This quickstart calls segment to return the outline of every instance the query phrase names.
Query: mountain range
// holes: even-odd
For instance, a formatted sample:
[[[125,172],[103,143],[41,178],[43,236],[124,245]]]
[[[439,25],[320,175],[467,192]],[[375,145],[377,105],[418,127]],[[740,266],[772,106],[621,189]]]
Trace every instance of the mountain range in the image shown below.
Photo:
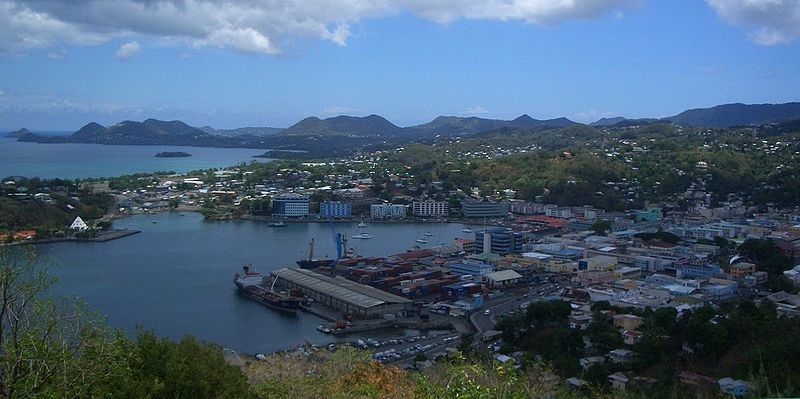
[[[566,118],[539,120],[524,115],[512,120],[501,120],[470,117],[441,116],[425,124],[407,127],[399,127],[377,114],[364,117],[340,116],[324,119],[313,117],[306,118],[287,128],[252,127],[229,130],[218,130],[210,127],[196,128],[179,121],[163,121],[148,119],[142,122],[124,121],[107,128],[93,121],[69,136],[50,136],[37,134],[24,129],[9,133],[20,141],[46,143],[88,143],[118,145],[169,145],[232,148],[259,148],[291,151],[304,150],[310,147],[323,147],[327,149],[324,155],[338,155],[336,145],[356,146],[371,142],[377,138],[399,143],[423,140],[438,136],[458,137],[506,129],[550,129],[567,127],[578,124]],[[608,127],[662,123],[667,122],[684,126],[729,127],[769,124],[800,118],[800,102],[780,104],[727,104],[708,108],[688,110],[674,116],[658,119],[604,118],[589,125],[595,127]],[[348,152],[343,149],[342,156]]]

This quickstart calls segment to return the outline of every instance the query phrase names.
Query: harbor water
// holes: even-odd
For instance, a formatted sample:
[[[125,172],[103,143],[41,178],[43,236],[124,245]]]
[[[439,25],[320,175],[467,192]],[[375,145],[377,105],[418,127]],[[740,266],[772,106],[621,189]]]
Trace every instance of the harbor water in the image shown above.
[[[359,256],[385,256],[406,251],[415,246],[429,248],[451,243],[454,238],[466,236],[463,225],[456,223],[368,223],[367,228],[359,228],[356,223],[290,223],[285,227],[268,227],[268,223],[255,221],[205,221],[200,214],[174,212],[151,215],[138,215],[115,221],[115,228],[141,230],[141,233],[102,243],[90,242],[64,242],[40,245],[39,252],[52,258],[57,266],[51,272],[60,279],[51,290],[59,295],[79,298],[108,319],[108,325],[122,329],[134,337],[137,327],[153,330],[157,335],[177,340],[186,335],[192,335],[203,341],[217,343],[244,353],[268,352],[292,348],[305,342],[321,344],[354,338],[350,337],[333,337],[315,330],[325,320],[300,311],[297,316],[288,316],[247,300],[236,293],[232,278],[246,264],[263,273],[285,267],[296,267],[295,261],[308,256],[308,243],[315,240],[314,258],[337,257],[333,235],[342,233]],[[351,237],[365,231],[372,235],[373,239],[355,239]],[[428,243],[417,242],[423,236]]]

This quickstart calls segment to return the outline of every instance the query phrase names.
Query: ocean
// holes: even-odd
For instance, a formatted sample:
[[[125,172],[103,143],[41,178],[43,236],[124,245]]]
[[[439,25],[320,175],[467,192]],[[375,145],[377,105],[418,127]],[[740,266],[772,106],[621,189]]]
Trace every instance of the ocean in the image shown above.
[[[114,221],[114,228],[141,230],[141,233],[104,243],[84,242],[64,242],[38,245],[39,253],[52,259],[56,265],[50,272],[59,279],[49,292],[59,296],[76,297],[86,302],[90,308],[106,318],[109,326],[122,329],[134,338],[138,327],[153,330],[157,335],[176,340],[188,335],[250,354],[290,349],[305,342],[321,344],[362,337],[334,337],[318,332],[315,328],[325,320],[303,312],[293,318],[242,298],[236,292],[232,278],[247,263],[263,273],[285,267],[296,267],[295,261],[307,257],[308,245],[313,238],[315,243],[314,257],[336,257],[337,253],[333,238],[336,233],[345,234],[356,253],[363,256],[385,256],[406,251],[413,246],[432,247],[451,242],[454,238],[464,236],[462,224],[448,223],[392,224],[368,223],[367,229],[359,229],[356,223],[289,223],[288,227],[270,228],[266,222],[248,221],[206,222],[200,214],[175,212],[152,215],[138,215]],[[30,177],[75,179],[167,170],[182,172],[198,169],[223,168],[247,161],[261,150],[150,146],[119,146],[17,143],[14,139],[0,138],[0,177],[19,175]],[[193,154],[188,158],[154,158],[155,154],[162,151],[183,151]],[[372,234],[374,239],[360,240],[350,238],[364,230]],[[425,237],[429,244],[420,244],[414,240]]]
[[[256,155],[263,154],[266,150],[250,149],[223,149],[199,147],[164,146],[114,146],[94,144],[45,144],[17,142],[16,138],[0,137],[0,179],[11,176],[38,177],[44,179],[74,179],[112,177],[130,174],[169,171],[184,173],[194,170],[223,168],[236,165],[243,162],[248,163],[255,160],[267,161],[267,159],[252,157]],[[154,157],[158,152],[181,151],[189,153],[191,157],[173,158],[160,158]]]

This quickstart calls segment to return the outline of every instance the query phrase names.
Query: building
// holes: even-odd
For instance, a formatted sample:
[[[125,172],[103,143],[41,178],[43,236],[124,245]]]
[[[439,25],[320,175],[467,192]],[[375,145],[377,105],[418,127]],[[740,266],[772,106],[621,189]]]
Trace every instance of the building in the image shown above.
[[[273,216],[290,217],[301,217],[309,215],[309,197],[293,194],[285,194],[287,195],[278,196],[272,199],[273,207]]]
[[[634,212],[636,222],[654,222],[658,221],[662,219],[662,212],[661,208],[655,207],[649,207],[645,210],[639,210]]]
[[[753,389],[752,385],[746,381],[740,380],[735,380],[729,377],[718,379],[718,383],[721,393],[726,394],[732,395],[734,397],[741,397],[749,395]]]
[[[708,279],[721,274],[722,271],[719,265],[701,264],[693,264],[689,263],[677,268],[677,277],[685,279],[698,279],[696,278]]]
[[[73,230],[81,232],[85,231],[88,229],[88,225],[83,221],[81,217],[77,216],[79,217],[76,217],[72,224],[70,225],[70,229]]]
[[[453,245],[460,251],[467,253],[475,253],[475,239],[457,238],[453,240]]]
[[[472,200],[462,201],[462,213],[465,218],[487,218],[506,217],[508,214],[509,205],[507,201],[499,202],[478,201]]]
[[[326,201],[320,204],[320,209],[319,213],[321,217],[328,218],[350,218],[352,215],[352,207],[350,203],[336,202]]]
[[[490,273],[496,272],[493,266],[484,263],[471,261],[465,261],[463,262],[455,262],[450,265],[451,273],[456,275],[463,276],[482,277]]]
[[[508,228],[494,228],[494,229],[476,232],[475,249],[476,254],[485,253],[492,253],[500,255],[518,254],[523,252],[523,237],[521,233],[514,232]]]
[[[635,315],[629,314],[618,314],[613,316],[613,323],[615,327],[627,330],[634,330],[643,324],[644,320],[643,318]]]
[[[445,201],[437,201],[429,200],[427,201],[416,201],[412,202],[412,214],[416,216],[425,217],[443,217],[449,215],[449,204]]]
[[[407,209],[407,205],[395,204],[372,204],[370,208],[371,217],[375,219],[401,219],[406,217]]]
[[[747,262],[736,262],[730,266],[730,272],[731,276],[735,279],[742,279],[746,276],[754,273],[756,270],[755,264]]]
[[[342,277],[330,277],[305,269],[284,268],[271,272],[272,276],[278,279],[277,284],[290,289],[299,289],[306,296],[333,309],[337,309],[345,313],[350,314],[357,318],[366,319],[381,318],[388,314],[397,314],[405,312],[411,309],[411,300],[365,285],[355,283]]]
[[[588,270],[611,271],[615,269],[617,264],[618,259],[614,256],[602,255],[597,255],[578,261],[578,270]]]
[[[523,276],[513,270],[503,270],[486,274],[488,286],[493,287],[504,287],[513,286],[517,284],[521,281]]]

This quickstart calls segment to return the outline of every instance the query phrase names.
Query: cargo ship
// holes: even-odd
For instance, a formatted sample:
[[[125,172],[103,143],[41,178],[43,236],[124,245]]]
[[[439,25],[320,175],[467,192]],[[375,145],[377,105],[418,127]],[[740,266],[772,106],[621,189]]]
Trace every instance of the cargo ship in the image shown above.
[[[264,286],[263,283],[264,278],[260,273],[250,270],[250,266],[243,266],[243,273],[236,273],[234,276],[234,282],[237,287],[239,293],[247,298],[272,309],[280,311],[289,314],[296,314],[301,300],[300,298],[282,294]]]
[[[299,267],[303,269],[329,268],[334,266],[337,260],[333,259],[314,259],[313,256],[314,241],[313,237],[309,244],[308,257],[309,258],[305,259],[297,260],[296,262]]]

